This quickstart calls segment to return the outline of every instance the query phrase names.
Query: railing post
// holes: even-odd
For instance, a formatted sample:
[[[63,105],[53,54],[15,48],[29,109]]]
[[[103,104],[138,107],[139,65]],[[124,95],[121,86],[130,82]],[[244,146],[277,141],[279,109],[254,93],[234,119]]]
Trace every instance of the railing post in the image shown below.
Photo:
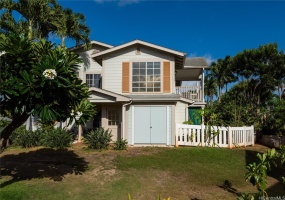
[[[231,150],[232,146],[232,132],[231,127],[228,127],[228,146]]]

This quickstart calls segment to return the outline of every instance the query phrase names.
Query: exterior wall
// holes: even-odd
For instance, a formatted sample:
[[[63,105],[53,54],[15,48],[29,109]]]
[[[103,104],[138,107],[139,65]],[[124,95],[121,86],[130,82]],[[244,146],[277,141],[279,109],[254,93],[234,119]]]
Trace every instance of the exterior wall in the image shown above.
[[[120,105],[102,105],[102,111],[101,109],[102,114],[102,118],[101,121],[102,125],[101,125],[105,130],[108,129],[112,131],[112,141],[116,141],[117,139],[121,137],[121,133],[122,115],[122,106]],[[120,122],[119,126],[112,126],[108,125],[108,110],[110,109],[117,109],[119,110]]]
[[[79,73],[79,78],[83,80],[84,84],[86,81],[86,74],[102,74],[102,67],[90,57],[94,50],[95,49],[80,53],[79,54],[80,58],[84,59],[83,60],[83,63],[80,64]]]
[[[181,102],[177,102],[175,109],[175,123],[177,123],[181,124],[188,119],[188,108],[187,110],[188,104]]]
[[[131,62],[150,61],[157,62],[170,61],[171,71],[171,89],[172,89],[171,93],[175,93],[174,66],[174,55],[168,54],[146,47],[140,46],[140,54],[136,54],[137,46],[134,45],[108,55],[103,58],[103,69],[102,73],[103,79],[102,88],[116,93],[122,94],[122,62],[130,62],[130,69],[132,65]],[[161,77],[163,73],[161,70]],[[162,67],[162,62],[161,65]],[[131,77],[131,72],[130,75]]]
[[[91,55],[97,52],[103,51],[109,48],[105,47],[103,47],[99,45],[93,44],[92,45],[92,49],[87,51],[82,48],[74,50],[73,52],[79,55],[80,59],[81,57],[83,61],[84,62],[80,64],[79,73],[79,78],[83,80],[84,84],[86,81],[86,74],[102,74],[102,66],[101,66],[91,58]]]

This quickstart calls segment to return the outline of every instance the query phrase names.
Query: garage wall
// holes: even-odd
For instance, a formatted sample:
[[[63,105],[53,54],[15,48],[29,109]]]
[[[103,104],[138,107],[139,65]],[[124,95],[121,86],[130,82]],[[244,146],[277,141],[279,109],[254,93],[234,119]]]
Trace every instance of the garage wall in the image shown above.
[[[188,118],[188,111],[187,107],[188,105],[186,104],[181,102],[177,102],[175,109],[175,123],[179,123],[180,124],[187,120]]]

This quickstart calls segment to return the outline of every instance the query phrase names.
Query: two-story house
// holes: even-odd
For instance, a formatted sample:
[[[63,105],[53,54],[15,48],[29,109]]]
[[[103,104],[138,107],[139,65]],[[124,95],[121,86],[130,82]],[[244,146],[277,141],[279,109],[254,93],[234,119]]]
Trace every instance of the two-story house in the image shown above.
[[[175,145],[175,139],[176,123],[182,123],[190,118],[197,123],[202,123],[195,119],[191,113],[205,105],[204,98],[204,69],[208,67],[204,58],[187,58],[185,53],[174,50],[140,40],[135,40],[115,47],[110,45],[95,41],[91,41],[92,49],[87,51],[82,46],[68,49],[79,54],[84,62],[81,67],[78,75],[88,86],[92,93],[90,101],[96,104],[97,114],[88,124],[88,128],[104,127],[112,130],[113,140],[120,138],[126,139],[129,145]],[[182,86],[182,81],[194,81],[196,85],[190,86]]]

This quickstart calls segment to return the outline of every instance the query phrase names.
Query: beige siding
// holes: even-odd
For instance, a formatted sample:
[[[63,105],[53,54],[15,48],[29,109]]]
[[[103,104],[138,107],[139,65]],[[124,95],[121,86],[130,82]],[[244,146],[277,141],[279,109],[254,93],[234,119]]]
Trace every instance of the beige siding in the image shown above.
[[[131,62],[148,61],[162,62],[161,65],[162,67],[164,61],[170,61],[171,75],[170,73],[171,79],[171,84],[170,88],[175,88],[173,87],[174,81],[174,75],[173,71],[174,65],[174,56],[160,51],[145,47],[140,46],[140,54],[136,54],[136,46],[133,46],[126,48],[108,55],[103,58],[103,89],[122,94],[122,62],[130,62],[130,68],[131,66]],[[176,91],[171,91],[172,94]],[[160,73],[163,75],[163,72]],[[131,77],[131,70],[130,75]],[[163,89],[163,84],[162,87]]]
[[[79,54],[80,58],[84,59],[83,60],[83,63],[80,64],[79,73],[79,78],[80,78],[84,81],[82,82],[86,82],[86,74],[102,74],[102,67],[96,62],[92,59],[91,58],[90,56],[93,52],[94,50],[95,49],[80,53]]]
[[[180,123],[180,124],[187,120],[187,104],[181,102],[177,102],[175,109],[175,121],[176,123]]]

